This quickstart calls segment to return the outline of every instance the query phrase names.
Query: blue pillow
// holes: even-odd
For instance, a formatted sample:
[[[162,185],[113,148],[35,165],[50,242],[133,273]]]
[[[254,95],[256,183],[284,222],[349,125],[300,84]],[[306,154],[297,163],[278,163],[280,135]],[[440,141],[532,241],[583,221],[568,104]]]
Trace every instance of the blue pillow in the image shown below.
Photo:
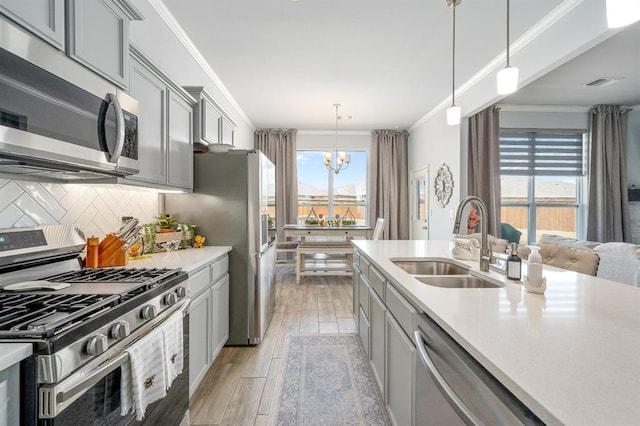
[[[501,238],[506,240],[510,243],[514,242],[520,244],[520,239],[522,232],[515,228],[511,225],[507,223],[501,223]]]

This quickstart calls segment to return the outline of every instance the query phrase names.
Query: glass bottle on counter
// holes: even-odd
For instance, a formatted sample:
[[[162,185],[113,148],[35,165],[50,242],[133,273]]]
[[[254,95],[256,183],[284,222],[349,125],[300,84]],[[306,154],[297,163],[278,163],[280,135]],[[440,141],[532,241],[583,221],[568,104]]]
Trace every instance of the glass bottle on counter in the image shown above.
[[[510,247],[510,251],[509,255],[507,259],[507,264],[506,271],[508,279],[516,281],[521,281],[521,260],[517,253],[517,243],[511,243]]]

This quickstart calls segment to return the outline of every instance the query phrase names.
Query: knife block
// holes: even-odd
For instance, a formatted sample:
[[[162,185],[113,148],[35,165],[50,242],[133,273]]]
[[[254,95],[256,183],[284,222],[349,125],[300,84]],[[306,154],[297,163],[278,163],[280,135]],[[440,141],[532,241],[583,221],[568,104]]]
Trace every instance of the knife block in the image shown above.
[[[126,249],[125,251],[125,241],[118,238],[113,234],[108,234],[100,243],[98,249],[98,267],[126,266],[128,262],[128,254]]]

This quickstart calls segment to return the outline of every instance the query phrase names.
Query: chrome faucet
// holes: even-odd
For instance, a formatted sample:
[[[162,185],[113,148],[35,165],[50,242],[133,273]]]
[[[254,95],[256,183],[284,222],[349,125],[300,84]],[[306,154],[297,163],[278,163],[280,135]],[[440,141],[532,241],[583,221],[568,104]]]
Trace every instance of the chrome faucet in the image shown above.
[[[457,209],[453,233],[455,234],[459,234],[463,209],[468,203],[472,202],[480,209],[481,223],[481,242],[480,259],[479,259],[481,271],[489,271],[489,267],[492,260],[490,247],[488,241],[488,219],[487,208],[484,202],[479,198],[475,196],[469,196],[461,201]]]

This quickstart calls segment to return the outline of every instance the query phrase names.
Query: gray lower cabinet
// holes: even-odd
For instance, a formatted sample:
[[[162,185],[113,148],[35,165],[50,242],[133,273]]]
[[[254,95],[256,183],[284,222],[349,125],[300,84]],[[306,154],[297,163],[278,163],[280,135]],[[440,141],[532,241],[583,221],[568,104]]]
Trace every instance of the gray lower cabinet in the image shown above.
[[[385,325],[386,307],[384,303],[371,287],[370,292],[369,319],[369,358],[374,376],[384,396],[385,386]]]
[[[415,385],[414,381],[415,377],[416,348],[403,331],[399,324],[388,311],[385,318],[386,338],[387,342],[385,358],[386,380],[386,400],[387,410],[394,424],[399,425],[415,425],[414,415]]]
[[[358,297],[360,284],[359,284],[361,272],[354,258],[353,266],[352,285],[353,302],[352,305],[352,310],[354,318],[357,325],[358,319],[358,313],[359,301]]]
[[[192,300],[189,310],[189,388],[190,396],[195,391],[227,341],[229,334],[229,289],[228,256],[224,255],[196,271],[189,274],[189,284]]]
[[[67,54],[93,71],[122,88],[126,89],[128,85],[129,59],[129,21],[143,18],[135,8],[126,0],[67,0],[67,41]]]
[[[413,306],[394,286],[386,276],[380,272],[358,252],[358,267],[354,269],[354,310],[357,306],[358,332],[375,378],[386,404],[387,410],[394,425],[415,425],[414,413],[415,403],[415,379],[416,349],[410,337],[415,329],[415,316],[418,312]]]
[[[176,85],[157,68],[136,48],[132,45],[130,67],[130,94],[138,100],[140,113],[138,134],[140,170],[138,174],[123,179],[121,183],[169,189],[193,190],[193,149],[192,126],[192,106],[195,101],[191,96]]]
[[[209,320],[211,309],[211,292],[205,291],[204,293],[192,300],[189,313],[189,392],[191,396],[197,387],[210,367],[209,354],[211,327]]]
[[[65,0],[0,0],[0,13],[6,16],[38,37],[60,50],[65,50]]]

